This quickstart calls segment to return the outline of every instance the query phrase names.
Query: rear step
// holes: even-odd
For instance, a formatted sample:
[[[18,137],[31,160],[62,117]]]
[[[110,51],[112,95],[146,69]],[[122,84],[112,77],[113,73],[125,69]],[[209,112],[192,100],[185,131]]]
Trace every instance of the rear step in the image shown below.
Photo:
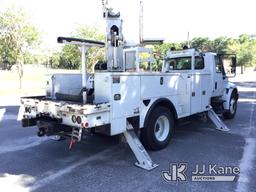
[[[223,103],[227,101],[219,98],[217,99],[211,99],[211,105],[213,109],[216,114],[222,114],[223,112]]]
[[[71,149],[74,144],[81,141],[83,132],[81,128],[79,128],[73,127],[70,141],[69,145],[69,149]]]
[[[77,141],[77,142],[81,141],[82,137],[82,130],[83,129],[74,127],[72,131],[71,140]]]

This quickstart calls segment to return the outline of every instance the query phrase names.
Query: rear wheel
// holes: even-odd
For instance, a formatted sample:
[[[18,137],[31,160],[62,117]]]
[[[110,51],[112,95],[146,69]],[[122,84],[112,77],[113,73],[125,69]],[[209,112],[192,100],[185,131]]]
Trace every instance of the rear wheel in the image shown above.
[[[174,120],[173,116],[170,111],[167,108],[163,107],[157,107],[150,115],[148,121],[147,123],[146,121],[146,126],[142,129],[141,134],[141,140],[144,146],[148,149],[155,150],[159,150],[165,148],[168,144],[171,138],[174,127]]]
[[[225,111],[223,114],[223,118],[226,119],[233,119],[236,113],[237,109],[237,98],[235,92],[233,91],[230,99],[230,103],[228,111]]]

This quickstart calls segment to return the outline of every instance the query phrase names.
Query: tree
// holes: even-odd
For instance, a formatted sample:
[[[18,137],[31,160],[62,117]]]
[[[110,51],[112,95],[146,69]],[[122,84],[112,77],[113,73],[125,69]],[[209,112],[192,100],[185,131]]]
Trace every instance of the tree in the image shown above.
[[[171,48],[178,49],[176,50],[181,49],[181,43],[164,43],[160,45],[154,45],[153,48],[153,62],[152,67],[153,71],[157,71],[161,70],[162,63],[163,59],[163,56],[165,56],[168,50],[169,51]]]
[[[20,89],[21,87],[21,82],[23,75],[23,66],[25,55],[29,52],[31,48],[35,47],[39,42],[39,33],[34,26],[31,25],[28,20],[28,16],[26,14],[22,9],[18,9],[14,7],[12,7],[5,10],[4,12],[0,13],[0,61],[6,65],[9,70],[13,65],[17,64],[18,71],[20,83]]]
[[[228,52],[235,53],[236,53],[237,57],[237,62],[238,66],[241,66],[241,72],[243,72],[243,68],[246,66],[255,66],[256,64],[256,40],[254,39],[250,36],[246,34],[241,34],[238,39],[229,38],[227,41],[227,48]]]
[[[60,54],[59,61],[59,68],[72,69],[78,69],[81,63],[81,53],[78,47],[79,46],[73,45],[65,45],[62,50]]]
[[[197,38],[193,38],[190,43],[192,49],[193,48],[200,50],[204,50],[207,49],[205,50],[209,49],[207,50],[211,49],[211,42],[209,38],[207,37],[195,37]]]
[[[211,41],[210,44],[211,51],[218,53],[225,52],[227,51],[228,47],[228,38],[226,37],[221,37],[223,36],[219,37]]]
[[[105,35],[98,32],[98,29],[94,27],[89,27],[87,26],[83,27],[81,26],[76,29],[75,36],[79,37],[80,38],[90,39],[94,40],[103,41],[105,40]],[[92,71],[93,69],[93,65],[99,61],[104,61],[105,59],[105,49],[92,47],[87,50],[86,57],[87,67],[88,71]],[[81,58],[81,53],[80,56]]]
[[[198,50],[205,51],[210,51],[218,53],[225,53],[236,54],[237,58],[237,65],[241,67],[241,71],[242,73],[245,66],[256,66],[256,40],[253,35],[241,34],[239,38],[225,37],[221,36],[216,38],[212,40],[207,37],[196,37],[192,39],[190,43],[190,47]],[[182,49],[183,46],[186,45],[186,42],[181,42],[179,43],[165,43],[161,45],[155,45],[153,49],[154,53],[153,57],[154,59],[153,66],[153,70],[160,70],[163,59],[169,49],[173,47],[177,49]]]
[[[238,52],[238,64],[241,65],[252,66],[256,64],[256,41],[249,36],[244,34],[242,35],[240,35],[238,40],[240,43],[239,49]]]

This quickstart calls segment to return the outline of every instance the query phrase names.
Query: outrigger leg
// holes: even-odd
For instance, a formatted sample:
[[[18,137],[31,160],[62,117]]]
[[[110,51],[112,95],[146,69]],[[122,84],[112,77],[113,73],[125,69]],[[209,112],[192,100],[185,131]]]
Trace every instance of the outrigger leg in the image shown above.
[[[208,116],[215,125],[217,130],[224,131],[229,131],[229,129],[224,123],[218,116],[214,111],[212,108],[207,112],[207,114]]]
[[[133,129],[131,130],[126,130],[124,133],[124,137],[125,135],[126,140],[133,152],[138,162],[135,163],[135,165],[139,167],[147,170],[151,170],[157,167],[158,165],[159,164],[155,164],[150,157],[142,144],[136,134]]]

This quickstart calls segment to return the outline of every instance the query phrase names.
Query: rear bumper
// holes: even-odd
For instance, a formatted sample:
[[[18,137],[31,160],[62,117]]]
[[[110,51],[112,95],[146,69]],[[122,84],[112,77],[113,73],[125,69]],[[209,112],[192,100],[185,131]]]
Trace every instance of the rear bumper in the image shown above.
[[[96,105],[90,104],[81,104],[72,102],[68,102],[56,100],[50,100],[43,97],[29,97],[25,98],[22,98],[21,101],[22,104],[19,116],[22,117],[22,126],[25,127],[33,126],[37,125],[37,121],[41,121],[48,120],[56,122],[60,124],[72,127],[83,128],[91,128],[108,124],[110,123],[110,104],[106,103]]]

